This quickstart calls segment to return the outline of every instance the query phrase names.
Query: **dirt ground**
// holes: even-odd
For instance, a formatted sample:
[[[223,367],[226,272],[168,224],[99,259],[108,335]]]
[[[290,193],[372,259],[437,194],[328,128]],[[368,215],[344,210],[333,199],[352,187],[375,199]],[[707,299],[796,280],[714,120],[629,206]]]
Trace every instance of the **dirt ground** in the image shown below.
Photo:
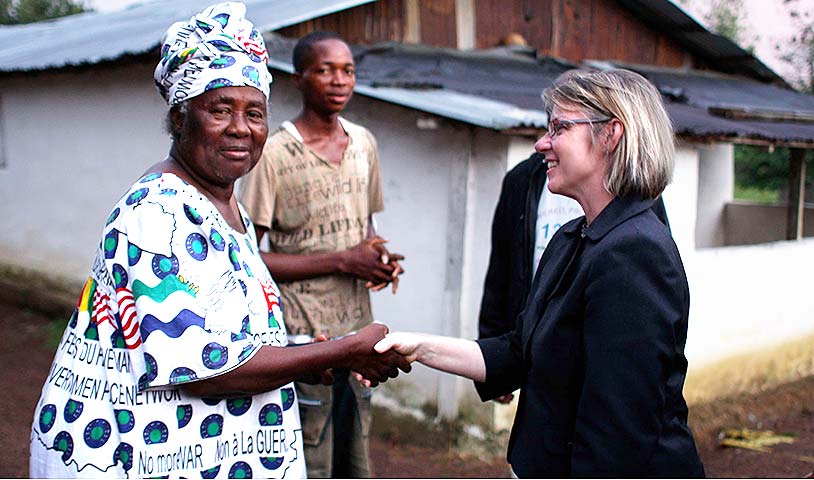
[[[708,477],[721,478],[803,478],[814,473],[814,378],[810,377],[757,395],[745,396],[691,408],[691,421]],[[0,301],[0,391],[3,397],[0,407],[0,478],[25,478],[28,474],[28,451],[30,426],[34,408],[52,359],[53,347],[49,347],[46,338],[58,336],[60,332],[54,332],[47,316]],[[503,458],[483,458],[449,449],[441,449],[375,436],[371,439],[371,455],[373,475],[378,478],[508,478],[508,467]],[[794,433],[795,443],[773,446],[770,453],[718,447],[718,434],[725,428],[747,428]]]

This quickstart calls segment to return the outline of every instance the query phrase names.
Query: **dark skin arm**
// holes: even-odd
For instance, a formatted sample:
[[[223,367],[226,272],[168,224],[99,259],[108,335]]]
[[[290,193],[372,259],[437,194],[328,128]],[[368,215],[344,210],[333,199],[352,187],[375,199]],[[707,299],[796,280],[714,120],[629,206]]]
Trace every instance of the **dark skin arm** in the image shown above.
[[[218,397],[234,395],[250,395],[273,390],[303,377],[324,375],[326,371],[332,368],[348,368],[370,381],[372,386],[397,376],[399,368],[406,373],[411,370],[410,364],[400,355],[394,352],[379,355],[372,347],[387,334],[387,327],[381,324],[371,324],[361,329],[355,334],[337,340],[320,342],[294,347],[280,347],[264,346],[247,362],[238,368],[222,375],[186,384],[182,388],[191,395],[205,397]]]
[[[374,236],[366,239],[350,249],[336,252],[308,255],[297,255],[268,252],[261,252],[261,256],[272,275],[278,282],[284,282],[300,280],[339,273],[353,276],[370,282],[374,285],[387,284],[403,271],[397,262],[404,257],[400,255],[387,253],[382,244],[387,241],[380,237]],[[255,225],[255,231],[259,243],[269,229],[261,226]],[[382,259],[385,254],[393,258],[388,258],[388,263],[384,263]]]

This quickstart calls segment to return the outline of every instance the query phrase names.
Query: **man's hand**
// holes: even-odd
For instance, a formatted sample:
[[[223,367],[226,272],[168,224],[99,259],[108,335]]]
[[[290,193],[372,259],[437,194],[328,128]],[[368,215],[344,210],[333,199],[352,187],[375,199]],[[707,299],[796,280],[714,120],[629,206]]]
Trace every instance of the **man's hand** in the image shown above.
[[[374,345],[385,337],[387,330],[386,326],[374,323],[359,330],[356,334],[344,338],[339,341],[346,341],[350,344],[348,350],[351,354],[349,365],[350,369],[356,373],[356,379],[365,379],[361,382],[368,386],[375,387],[379,383],[398,376],[400,370],[406,373],[412,370],[411,364],[401,355],[395,351],[391,351],[380,354],[373,349]]]
[[[383,262],[386,251],[382,245],[388,241],[382,237],[374,236],[366,239],[350,249],[343,251],[341,255],[340,270],[344,273],[366,280],[371,284],[376,285],[383,283],[387,284],[391,281],[395,267],[391,265],[389,258],[386,258],[387,262]]]
[[[392,283],[392,293],[395,294],[398,288],[399,276],[405,271],[398,262],[405,259],[403,255],[396,253],[391,253],[384,247],[383,242],[375,244],[375,247],[380,253],[382,263],[387,264],[393,269],[390,279],[384,282],[376,284],[372,281],[368,281],[365,286],[372,291],[378,291],[384,289],[388,284]]]

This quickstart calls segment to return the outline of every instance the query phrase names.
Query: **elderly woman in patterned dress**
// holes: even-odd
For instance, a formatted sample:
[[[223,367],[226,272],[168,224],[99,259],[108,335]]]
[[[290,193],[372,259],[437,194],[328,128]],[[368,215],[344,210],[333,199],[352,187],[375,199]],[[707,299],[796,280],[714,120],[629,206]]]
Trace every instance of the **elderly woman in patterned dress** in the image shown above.
[[[398,375],[398,367],[409,371],[409,366],[399,354],[378,355],[371,347],[386,334],[386,327],[375,323],[346,338],[288,348],[278,289],[259,256],[253,226],[233,195],[234,183],[257,163],[267,136],[267,106],[271,77],[266,67],[267,53],[261,36],[244,17],[246,7],[236,2],[211,6],[188,21],[173,24],[162,39],[162,59],[154,72],[157,86],[170,106],[167,125],[173,141],[168,157],[151,168],[119,201],[108,218],[93,268],[59,346],[34,414],[31,439],[30,473],[31,477],[145,477],[149,476],[245,478],[255,476],[274,478],[305,476],[300,425],[293,380],[305,377],[329,383],[333,367],[351,368],[376,383]]]

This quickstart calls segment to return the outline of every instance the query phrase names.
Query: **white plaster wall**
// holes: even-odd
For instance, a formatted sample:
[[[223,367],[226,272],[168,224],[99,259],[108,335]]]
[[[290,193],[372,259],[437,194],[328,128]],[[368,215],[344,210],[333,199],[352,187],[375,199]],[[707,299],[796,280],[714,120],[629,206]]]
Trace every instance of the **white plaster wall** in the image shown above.
[[[718,143],[710,145],[697,145],[699,153],[698,190],[698,204],[702,206],[698,211],[696,223],[696,248],[716,247],[725,245],[725,209],[727,204],[733,200],[734,190],[734,150],[732,144]]]
[[[467,218],[467,182],[472,139],[472,128],[436,117],[436,128],[418,128],[418,120],[428,118],[426,114],[356,95],[344,113],[345,117],[370,129],[376,137],[379,148],[385,209],[377,218],[379,233],[389,240],[388,249],[406,255],[404,265],[406,272],[402,277],[397,295],[392,295],[388,289],[372,294],[374,318],[388,325],[392,330],[413,331],[456,336],[461,336],[461,301],[465,230]],[[448,415],[457,403],[458,387],[456,378],[416,365],[412,373],[388,382],[382,392],[393,394],[409,406],[418,406],[426,402],[437,403],[442,414]],[[281,111],[297,113],[301,99],[286,75],[276,76],[273,97],[275,121],[283,119],[275,114]]]
[[[701,249],[685,260],[691,294],[691,313],[690,328],[685,352],[692,370],[725,358],[752,350],[773,346],[814,332],[814,298],[811,294],[811,267],[814,263],[814,238],[800,241],[778,242],[758,245]]]
[[[102,227],[113,205],[124,191],[149,166],[165,157],[169,144],[168,135],[163,133],[164,102],[152,84],[152,68],[125,65],[115,70],[101,70],[83,74],[36,74],[27,78],[7,79],[2,82],[3,120],[7,166],[0,170],[0,214],[5,226],[0,234],[0,262],[43,271],[78,283],[86,278]]]
[[[678,147],[676,151],[674,172],[673,179],[662,195],[670,224],[672,235],[683,258],[695,250],[696,213],[698,209],[698,192],[699,158],[697,150],[691,145],[684,144]]]

